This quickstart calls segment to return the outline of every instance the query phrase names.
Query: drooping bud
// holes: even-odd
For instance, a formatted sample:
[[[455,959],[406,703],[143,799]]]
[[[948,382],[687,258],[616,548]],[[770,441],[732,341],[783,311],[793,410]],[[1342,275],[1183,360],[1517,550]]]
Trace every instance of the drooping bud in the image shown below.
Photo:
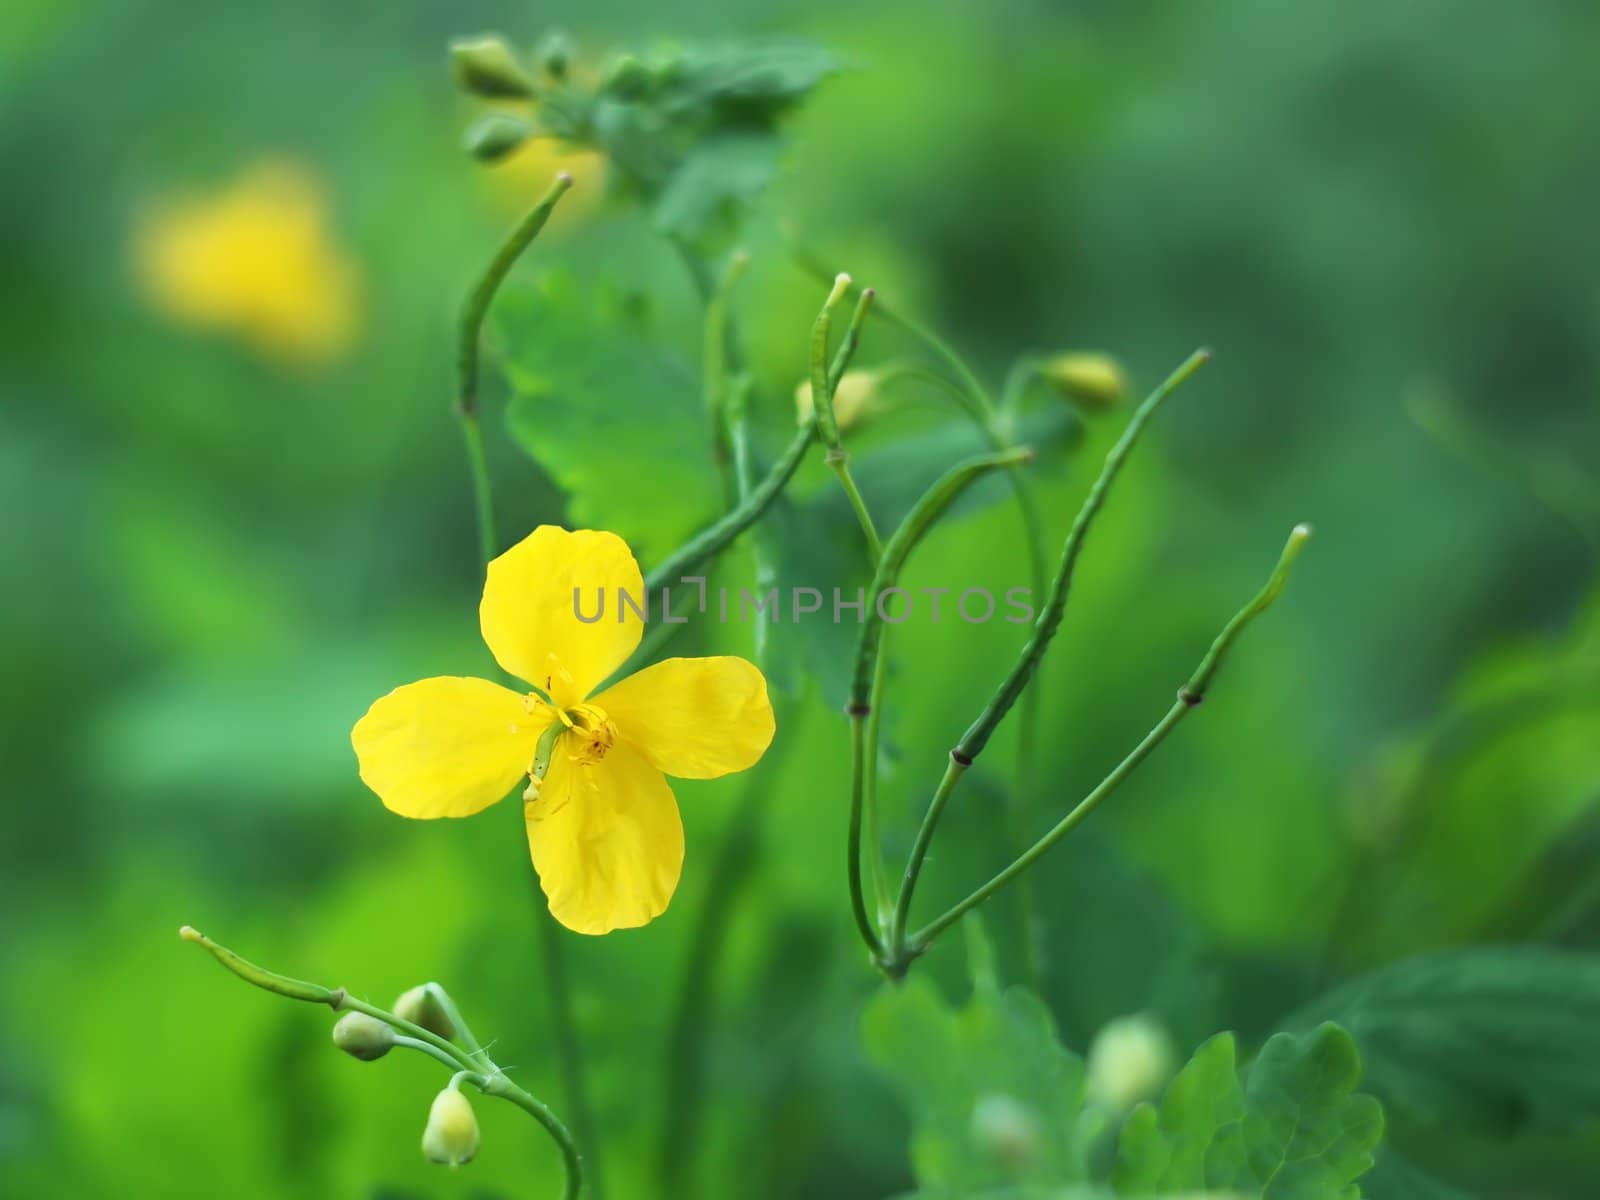
[[[833,404],[835,419],[840,430],[845,430],[867,417],[876,409],[879,397],[877,372],[870,370],[846,371],[834,391]],[[804,425],[812,419],[815,409],[811,382],[807,379],[797,386],[795,397],[798,424]]]
[[[1039,364],[1039,374],[1064,397],[1087,412],[1101,412],[1117,406],[1126,391],[1126,377],[1120,364],[1113,357],[1098,353],[1064,353],[1052,357]]]
[[[1090,1092],[1111,1108],[1122,1111],[1157,1095],[1172,1075],[1177,1060],[1170,1039],[1164,1028],[1151,1018],[1142,1015],[1120,1018],[1107,1023],[1094,1038],[1088,1057],[1088,1079]]]
[[[487,99],[532,99],[536,93],[535,82],[518,61],[508,44],[498,35],[486,34],[481,36],[454,40],[450,46],[452,70],[459,87],[470,94]]]
[[[394,1044],[395,1035],[389,1025],[364,1013],[352,1011],[345,1014],[335,1024],[332,1031],[332,1040],[339,1049],[362,1061],[372,1061],[385,1055]]]
[[[1013,1172],[1021,1171],[1034,1160],[1039,1145],[1040,1129],[1038,1118],[1030,1107],[1010,1095],[997,1093],[981,1097],[973,1109],[971,1120],[971,1134],[975,1143],[994,1159]]]
[[[478,1125],[472,1108],[465,1095],[453,1087],[447,1087],[437,1095],[432,1103],[421,1143],[424,1155],[432,1162],[455,1167],[469,1162],[478,1152],[480,1138]]]
[[[534,132],[532,124],[525,120],[505,113],[491,113],[480,118],[469,129],[462,143],[467,152],[480,161],[493,163],[503,159],[521,146]]]
[[[421,1027],[447,1040],[454,1039],[456,1031],[453,1022],[439,999],[436,990],[438,985],[422,984],[407,990],[396,1001],[393,1007],[394,1015]]]

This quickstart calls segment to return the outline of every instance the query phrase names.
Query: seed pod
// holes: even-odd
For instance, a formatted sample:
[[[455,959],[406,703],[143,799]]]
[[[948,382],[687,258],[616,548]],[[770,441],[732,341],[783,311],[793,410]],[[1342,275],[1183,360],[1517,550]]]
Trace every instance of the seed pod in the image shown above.
[[[345,1014],[335,1024],[332,1031],[332,1039],[336,1047],[361,1061],[372,1061],[385,1055],[394,1044],[394,1033],[389,1025],[364,1013],[352,1011]]]
[[[454,1025],[435,992],[436,985],[422,984],[407,990],[395,1002],[393,1010],[396,1015],[447,1040],[454,1039],[456,1031]]]
[[[478,1151],[480,1138],[478,1125],[472,1107],[464,1094],[452,1087],[447,1087],[437,1095],[432,1103],[421,1143],[424,1155],[432,1162],[455,1167],[470,1161]]]
[[[1126,378],[1121,366],[1112,356],[1096,353],[1065,353],[1051,357],[1039,365],[1040,375],[1064,397],[1086,412],[1100,412],[1115,407],[1121,400],[1126,390]]]
[[[477,37],[454,40],[450,46],[452,70],[459,87],[468,93],[485,99],[532,99],[537,92],[533,79],[521,65],[507,43],[498,35],[487,34]]]

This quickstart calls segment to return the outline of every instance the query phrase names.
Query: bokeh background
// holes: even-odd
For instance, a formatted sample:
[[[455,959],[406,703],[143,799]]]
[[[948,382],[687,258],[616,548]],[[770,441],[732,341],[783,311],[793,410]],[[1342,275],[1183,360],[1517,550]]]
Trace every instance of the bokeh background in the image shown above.
[[[0,350],[5,790],[0,849],[0,1191],[8,1196],[495,1197],[552,1193],[554,1155],[518,1112],[484,1103],[482,1158],[457,1174],[429,1167],[415,1149],[439,1069],[425,1060],[358,1064],[328,1050],[326,1015],[243,988],[173,936],[188,921],[257,960],[386,1000],[422,978],[442,978],[523,1082],[560,1106],[525,846],[513,804],[466,823],[412,824],[389,815],[357,780],[347,730],[376,695],[421,675],[483,672],[471,498],[451,409],[452,311],[504,229],[564,164],[580,184],[517,277],[652,313],[660,348],[693,380],[698,337],[683,269],[634,209],[602,200],[604,164],[535,150],[487,171],[458,150],[472,108],[452,89],[442,50],[450,35],[496,28],[525,43],[560,23],[589,57],[657,41],[781,33],[816,38],[846,64],[792,120],[785,169],[747,230],[755,264],[741,303],[768,453],[779,444],[821,289],[786,253],[793,234],[938,327],[996,383],[1019,351],[1104,349],[1147,388],[1200,343],[1218,356],[1143,446],[1084,558],[1073,610],[1048,663],[1036,825],[1065,810],[1163,711],[1219,624],[1260,581],[1294,521],[1319,531],[1282,603],[1243,641],[1207,705],[1035,880],[1048,931],[1044,988],[1069,1046],[1127,1012],[1155,1013],[1184,1051],[1223,1027],[1256,1038],[1341,975],[1442,946],[1521,941],[1593,949],[1600,940],[1600,644],[1591,604],[1600,531],[1600,109],[1591,102],[1600,10],[1582,0],[1153,4],[747,2],[192,5],[11,0],[0,17]],[[909,1188],[905,1116],[860,1050],[857,1017],[876,984],[851,931],[842,868],[847,742],[824,682],[800,692],[767,770],[680,791],[690,858],[672,910],[647,930],[569,944],[613,1195],[657,1196],[664,1155],[680,1196],[879,1197]],[[897,633],[898,700],[887,723],[885,842],[899,856],[944,755],[1014,653],[1016,629],[945,624]],[[1600,1133],[1591,1116],[1562,1125],[1525,1097],[1395,1126],[1407,1155],[1476,1195],[1573,1198],[1600,1193]],[[592,394],[561,396],[576,471],[651,558],[668,548],[657,511],[663,442],[579,436],[588,408],[644,428],[671,406],[598,370]],[[955,900],[998,864],[1009,738],[948,818],[920,903]],[[916,585],[1024,581],[1013,511],[1002,504],[970,510],[928,543]],[[491,371],[487,417],[505,534],[565,518],[563,489],[505,433],[505,387]],[[1058,539],[1119,418],[1086,419],[1076,451],[1040,467],[1047,524]],[[545,361],[594,352],[581,316],[539,345]],[[1017,970],[1010,896],[989,910],[1004,962]],[[864,362],[911,349],[886,326],[868,329]],[[661,1148],[687,1107],[694,1151]],[[956,944],[917,967],[960,978]],[[748,629],[694,635],[748,653]],[[893,450],[892,422],[862,443]]]

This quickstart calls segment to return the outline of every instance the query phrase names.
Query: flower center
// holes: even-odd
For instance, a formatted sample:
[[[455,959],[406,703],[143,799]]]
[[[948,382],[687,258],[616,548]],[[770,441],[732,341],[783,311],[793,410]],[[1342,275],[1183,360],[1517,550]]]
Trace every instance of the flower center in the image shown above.
[[[579,704],[558,713],[558,717],[568,732],[560,738],[562,748],[577,765],[591,765],[603,760],[615,742],[616,730],[603,710],[589,704]]]

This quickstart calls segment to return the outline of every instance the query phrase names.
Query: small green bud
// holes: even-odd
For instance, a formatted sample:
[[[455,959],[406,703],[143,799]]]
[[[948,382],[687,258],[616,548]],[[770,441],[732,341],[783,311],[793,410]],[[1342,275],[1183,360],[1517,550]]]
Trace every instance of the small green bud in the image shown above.
[[[477,1153],[480,1140],[479,1130],[473,1110],[465,1095],[453,1087],[447,1087],[437,1095],[432,1103],[421,1143],[424,1155],[432,1162],[454,1167],[469,1162]]]
[[[463,141],[464,149],[481,162],[498,162],[520,147],[534,132],[531,124],[523,119],[502,113],[492,113],[481,118],[470,127]]]
[[[532,99],[536,94],[535,83],[502,37],[486,33],[477,37],[453,40],[450,46],[452,72],[461,89],[473,95],[488,99]]]
[[[396,1001],[393,1007],[394,1014],[447,1040],[454,1039],[456,1031],[452,1021],[435,993],[435,985],[422,984],[407,990]]]
[[[543,69],[554,79],[560,80],[565,78],[574,54],[574,45],[569,35],[564,30],[552,30],[543,37],[536,52],[537,59]]]
[[[333,1027],[332,1040],[339,1049],[362,1061],[371,1061],[384,1056],[394,1044],[395,1034],[389,1025],[364,1013],[352,1011],[342,1016]]]
[[[1029,1106],[1009,1095],[997,1093],[983,1096],[974,1107],[971,1118],[971,1135],[975,1143],[991,1157],[1009,1170],[1019,1173],[1035,1159],[1039,1147],[1041,1132],[1038,1117]]]
[[[1039,365],[1040,375],[1064,397],[1087,412],[1101,412],[1115,407],[1121,400],[1126,390],[1126,379],[1121,365],[1110,356],[1096,353],[1065,353],[1051,357]]]
[[[1146,1016],[1130,1016],[1108,1022],[1095,1036],[1088,1053],[1088,1079],[1090,1092],[1113,1109],[1124,1112],[1141,1101],[1154,1098],[1166,1084],[1174,1071],[1176,1060],[1170,1037],[1160,1024]]]
[[[650,69],[635,56],[625,53],[615,58],[607,69],[600,90],[624,100],[640,99],[649,89],[652,79]]]

